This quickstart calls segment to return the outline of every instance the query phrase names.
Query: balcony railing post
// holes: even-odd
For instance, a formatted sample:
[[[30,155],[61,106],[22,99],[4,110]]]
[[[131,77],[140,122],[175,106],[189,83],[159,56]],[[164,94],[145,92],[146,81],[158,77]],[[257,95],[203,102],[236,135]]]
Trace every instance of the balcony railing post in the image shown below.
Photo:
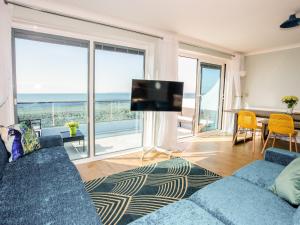
[[[112,106],[113,102],[111,100],[110,102],[110,121],[112,121]]]
[[[54,128],[55,124],[55,113],[54,108],[54,104],[52,101],[52,125]]]
[[[32,111],[28,111],[29,112],[32,112],[31,118],[28,119],[36,118],[41,119],[44,127],[49,127],[62,126],[62,123],[69,119],[77,120],[80,122],[84,113],[81,116],[81,108],[79,112],[73,113],[69,110],[64,108],[68,114],[69,115],[64,115],[64,112],[61,112],[61,107],[66,107],[65,104],[69,105],[70,104],[72,105],[85,102],[86,106],[83,111],[86,111],[88,107],[88,103],[83,101],[45,101],[43,102],[17,102],[17,108],[18,112],[17,113],[18,117],[24,118],[28,118],[28,116],[22,114],[26,114],[28,110],[32,107],[32,104],[41,105],[41,111],[36,112]],[[106,122],[114,121],[118,120],[118,121],[130,119],[135,119],[139,120],[142,115],[135,112],[127,111],[128,106],[130,109],[130,100],[113,100],[109,101],[95,101],[95,118],[99,112],[99,122],[105,121]],[[43,113],[43,109],[47,109],[47,111]],[[56,118],[55,113],[58,113]],[[25,106],[23,108],[19,106]],[[59,112],[55,112],[56,109]]]

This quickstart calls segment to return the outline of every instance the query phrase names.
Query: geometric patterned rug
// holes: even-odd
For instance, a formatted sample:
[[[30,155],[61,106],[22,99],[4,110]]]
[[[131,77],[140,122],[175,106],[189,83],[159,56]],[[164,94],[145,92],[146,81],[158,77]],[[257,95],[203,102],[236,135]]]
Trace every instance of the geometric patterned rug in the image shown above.
[[[85,187],[91,198],[104,225],[112,225],[116,224],[120,225],[127,224],[166,205],[188,197],[198,190],[215,181],[221,178],[219,175],[193,164],[188,161],[181,158],[173,158],[173,159],[141,167],[109,176],[85,182]]]

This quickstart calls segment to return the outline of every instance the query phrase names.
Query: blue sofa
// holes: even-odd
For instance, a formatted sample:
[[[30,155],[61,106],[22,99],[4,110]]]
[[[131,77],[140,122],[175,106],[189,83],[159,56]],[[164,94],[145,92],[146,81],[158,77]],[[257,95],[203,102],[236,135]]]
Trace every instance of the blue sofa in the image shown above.
[[[209,185],[193,194],[189,199],[182,200],[164,207],[133,222],[129,225],[218,225],[222,224],[231,225],[300,225],[300,208],[294,207],[268,190],[268,188],[274,181],[279,174],[291,161],[300,156],[299,154],[275,148],[266,150],[265,159],[256,161],[242,168],[231,176],[222,179],[214,183]]]
[[[100,225],[101,222],[94,206],[84,187],[81,179],[75,167],[69,159],[62,142],[60,136],[40,137],[41,149],[23,157],[13,162],[8,163],[8,154],[2,141],[0,139],[0,225],[85,225]]]

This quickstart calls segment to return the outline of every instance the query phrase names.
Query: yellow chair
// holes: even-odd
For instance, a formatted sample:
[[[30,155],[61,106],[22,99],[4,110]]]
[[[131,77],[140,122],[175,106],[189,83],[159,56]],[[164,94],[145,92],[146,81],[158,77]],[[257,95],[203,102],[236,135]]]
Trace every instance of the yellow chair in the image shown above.
[[[293,118],[289,115],[285,114],[271,114],[270,117],[268,125],[269,133],[266,141],[264,145],[261,153],[263,154],[265,150],[267,143],[273,133],[273,141],[272,146],[273,148],[276,140],[276,136],[279,135],[288,136],[289,138],[289,150],[292,151],[292,138],[294,138],[295,144],[295,149],[298,153],[297,144],[297,138],[296,140],[297,135],[297,131],[295,131]]]
[[[255,143],[256,133],[257,131],[261,131],[261,127],[257,125],[257,121],[255,113],[250,111],[240,111],[238,114],[238,129],[236,134],[233,140],[233,146],[235,142],[238,136],[238,135],[241,131],[245,132],[244,141],[245,142],[246,140],[247,132],[250,131],[252,135],[253,141],[253,153],[255,150]],[[262,138],[262,143],[263,141],[263,136]]]

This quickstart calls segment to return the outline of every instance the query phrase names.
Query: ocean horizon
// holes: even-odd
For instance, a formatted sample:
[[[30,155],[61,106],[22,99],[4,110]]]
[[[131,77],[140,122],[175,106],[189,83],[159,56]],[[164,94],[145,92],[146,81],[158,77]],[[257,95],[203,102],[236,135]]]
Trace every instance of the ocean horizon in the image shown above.
[[[64,102],[83,101],[87,101],[88,97],[88,95],[87,94],[79,93],[19,93],[21,94],[17,94],[17,101],[18,103],[31,102]],[[119,93],[115,92],[117,93],[95,93],[95,100],[98,101],[115,101],[119,100],[124,101],[130,101],[131,97],[131,93]],[[192,93],[185,93],[183,98],[194,98],[194,94]]]
[[[17,98],[18,102],[60,102],[79,101],[87,101],[88,97],[88,95],[87,94],[79,93],[20,93],[22,94],[17,94]],[[130,100],[131,94],[129,93],[96,93],[95,96],[96,101],[106,101],[125,100]]]

